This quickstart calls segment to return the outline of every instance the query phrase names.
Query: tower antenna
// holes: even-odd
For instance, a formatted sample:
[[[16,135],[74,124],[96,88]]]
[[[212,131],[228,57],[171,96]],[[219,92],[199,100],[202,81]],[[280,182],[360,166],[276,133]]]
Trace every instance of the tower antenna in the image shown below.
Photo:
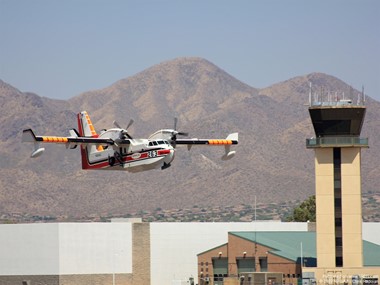
[[[310,80],[309,83],[309,106],[311,106],[311,100],[312,88],[312,84]]]
[[[364,85],[362,85],[362,96],[363,104],[364,104],[366,100],[364,90]]]

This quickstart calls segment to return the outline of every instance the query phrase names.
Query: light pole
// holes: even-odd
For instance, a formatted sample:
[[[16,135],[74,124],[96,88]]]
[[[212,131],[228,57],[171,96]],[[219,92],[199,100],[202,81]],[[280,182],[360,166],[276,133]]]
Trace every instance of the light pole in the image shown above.
[[[112,279],[113,283],[111,284],[115,285],[115,257],[116,253],[114,253],[113,258],[113,281]]]

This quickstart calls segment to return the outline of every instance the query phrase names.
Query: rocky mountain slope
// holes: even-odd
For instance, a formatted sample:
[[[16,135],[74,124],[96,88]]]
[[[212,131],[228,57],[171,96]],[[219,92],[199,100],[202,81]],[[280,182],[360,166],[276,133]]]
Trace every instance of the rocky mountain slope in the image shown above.
[[[24,93],[0,80],[0,147],[0,212],[14,212],[51,215],[116,214],[147,209],[191,207],[195,205],[205,207],[254,203],[255,195],[259,203],[276,202],[308,198],[314,191],[314,170],[313,151],[305,149],[305,139],[314,134],[309,117],[307,105],[310,81],[316,90],[347,91],[350,86],[336,78],[325,74],[315,73],[290,79],[262,89],[253,88],[238,80],[208,61],[200,58],[180,58],[156,65],[131,77],[119,81],[104,89],[87,92],[66,101],[47,99],[31,93]],[[32,127],[39,135],[68,135],[68,130],[76,125],[76,113],[82,110],[88,111],[97,130],[111,127],[113,120],[126,125],[131,117],[136,121],[129,131],[135,137],[145,138],[158,129],[172,127],[174,116],[179,118],[179,129],[190,133],[190,137],[207,138],[223,138],[232,132],[239,132],[239,142],[235,158],[227,162],[219,160],[224,150],[210,147],[193,147],[189,153],[185,147],[179,146],[172,167],[164,171],[157,170],[134,174],[114,171],[82,171],[80,163],[79,150],[67,150],[64,146],[48,145],[44,155],[36,159],[29,158],[33,146],[21,143],[21,129]],[[380,103],[368,98],[366,119],[362,135],[370,137],[370,148],[363,151],[363,191],[380,192]]]

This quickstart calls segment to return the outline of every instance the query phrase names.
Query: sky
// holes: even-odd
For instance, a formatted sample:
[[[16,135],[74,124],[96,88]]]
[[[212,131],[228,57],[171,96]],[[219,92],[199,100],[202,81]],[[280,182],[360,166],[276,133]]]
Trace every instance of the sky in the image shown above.
[[[64,0],[0,0],[0,79],[25,92],[33,92],[41,96],[57,99],[68,99],[87,91],[104,88],[119,80],[136,74],[156,64],[179,57],[200,57],[208,60],[238,79],[256,88],[263,88],[290,78],[315,72],[321,72],[335,76],[359,90],[364,86],[366,95],[380,101],[380,0],[235,0]]]

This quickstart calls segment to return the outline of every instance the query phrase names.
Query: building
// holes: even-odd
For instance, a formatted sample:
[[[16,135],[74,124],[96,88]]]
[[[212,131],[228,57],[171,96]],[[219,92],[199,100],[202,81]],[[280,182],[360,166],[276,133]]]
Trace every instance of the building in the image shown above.
[[[113,223],[45,223],[23,224],[0,224],[0,285],[22,285],[22,281],[30,281],[30,285],[72,285],[112,285],[114,280],[116,285],[134,285],[134,280],[140,284],[163,285],[178,284],[174,280],[186,283],[192,276],[198,284],[198,254],[216,246],[228,243],[228,232],[308,232],[308,223],[284,223],[276,221],[265,221],[233,223],[132,223],[128,221]],[[363,239],[367,240],[380,245],[380,223],[363,223]],[[146,281],[137,280],[138,275]]]
[[[302,243],[304,250],[304,254],[309,257],[304,260],[310,264],[315,263],[315,245],[313,242],[314,233],[305,231],[299,232],[254,232],[251,231],[247,232],[228,232],[228,243],[223,244],[206,251],[198,254],[198,280],[199,284],[222,285],[228,280],[235,280],[235,284],[245,276],[247,272],[280,272],[284,274],[285,279],[285,283],[292,283],[301,277],[300,256]],[[275,280],[277,284],[282,282]]]
[[[23,224],[0,224],[0,285],[21,285],[23,281],[30,281],[30,285],[91,285],[109,285],[113,284],[122,285],[148,284],[155,285],[169,285],[178,280],[186,282],[192,277],[197,279],[197,254],[217,244],[225,243],[228,231],[249,231],[253,230],[264,231],[307,231],[307,223],[285,223],[277,222],[237,223],[133,223],[129,221],[107,223],[45,223]]]
[[[363,257],[362,225],[361,188],[361,150],[368,147],[368,139],[360,137],[366,111],[364,104],[364,94],[355,104],[350,100],[323,101],[317,99],[315,103],[310,100],[309,111],[316,138],[306,139],[306,147],[314,150],[315,156],[316,221],[316,228],[317,266],[312,270],[308,268],[307,275],[321,281],[327,277],[335,278],[343,276],[380,274],[380,268],[369,268],[364,266]]]
[[[267,276],[268,281],[262,284],[283,284],[297,284],[298,280],[302,280],[302,275],[305,270],[316,267],[317,262],[316,239],[316,233],[308,231],[290,232],[285,231],[279,232],[274,231],[264,232],[228,232],[228,243],[225,243],[198,254],[198,284],[203,285],[207,284],[211,285],[238,284],[243,280],[248,282],[247,277],[248,273],[259,272],[264,272],[273,273]],[[364,266],[371,269],[374,266],[380,266],[380,246],[371,242],[363,241],[364,257]],[[273,277],[274,273],[281,273],[279,277]],[[246,282],[242,284],[254,284]]]
[[[306,140],[306,147],[315,151],[316,224],[316,233],[266,233],[261,241],[258,237],[265,233],[229,233],[228,243],[199,254],[198,259],[199,284],[237,284],[243,272],[281,272],[285,283],[295,283],[292,278],[303,278],[305,284],[315,283],[326,284],[378,284],[380,272],[380,253],[379,246],[363,240],[361,196],[361,148],[368,148],[368,139],[360,136],[366,110],[363,93],[355,105],[351,100],[339,100],[324,102],[316,97],[312,103],[310,92],[310,104],[309,111],[316,137]]]

